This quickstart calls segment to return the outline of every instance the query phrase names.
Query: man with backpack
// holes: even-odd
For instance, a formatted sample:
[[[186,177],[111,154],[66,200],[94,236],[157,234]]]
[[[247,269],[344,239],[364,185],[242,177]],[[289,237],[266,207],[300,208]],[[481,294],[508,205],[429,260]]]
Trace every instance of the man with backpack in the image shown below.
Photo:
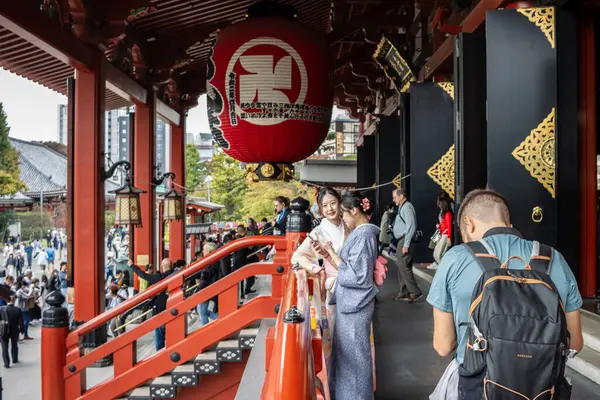
[[[396,189],[393,193],[393,201],[398,207],[393,228],[393,237],[398,240],[397,245],[398,249],[396,253],[397,261],[397,268],[399,287],[399,294],[393,299],[407,301],[412,304],[423,296],[422,292],[417,283],[412,270],[416,241],[421,233],[417,231],[417,218],[414,206],[408,201],[405,189]]]
[[[23,319],[21,309],[15,306],[15,297],[11,295],[9,304],[0,308],[0,319],[2,322],[2,333],[1,337],[2,351],[2,355],[5,368],[10,368],[11,358],[13,364],[19,362],[18,357],[18,344],[19,334],[24,331]],[[9,355],[9,342],[11,347],[10,357]]]
[[[434,308],[434,349],[442,356],[447,356],[456,351],[455,358],[448,367],[430,399],[495,399],[515,395],[525,398],[545,398],[566,399],[571,387],[564,376],[566,359],[575,355],[583,346],[579,308],[582,304],[575,277],[562,255],[551,247],[524,239],[511,225],[508,204],[501,195],[490,190],[474,190],[464,198],[458,216],[458,222],[464,244],[452,248],[445,255],[436,273],[427,300]]]

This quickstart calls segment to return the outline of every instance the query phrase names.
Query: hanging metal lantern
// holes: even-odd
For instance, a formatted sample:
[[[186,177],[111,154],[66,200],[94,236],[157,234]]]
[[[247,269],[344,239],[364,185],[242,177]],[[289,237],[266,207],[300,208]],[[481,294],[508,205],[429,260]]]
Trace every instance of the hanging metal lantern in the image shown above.
[[[163,200],[163,216],[165,220],[179,220],[183,219],[184,212],[183,203],[183,197],[174,190],[173,189],[166,194]]]
[[[111,166],[109,170],[104,172],[103,179],[105,180],[112,176],[118,167],[122,166],[127,172],[124,186],[109,192],[115,194],[116,198],[115,217],[115,224],[133,226],[138,227],[142,226],[140,194],[147,192],[137,188],[131,184],[129,173],[131,166],[129,162],[125,161],[119,161]]]

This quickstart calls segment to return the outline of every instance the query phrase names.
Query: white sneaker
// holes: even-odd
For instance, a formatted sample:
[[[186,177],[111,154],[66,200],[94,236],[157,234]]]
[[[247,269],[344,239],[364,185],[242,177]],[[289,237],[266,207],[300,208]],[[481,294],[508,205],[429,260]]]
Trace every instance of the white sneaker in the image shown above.
[[[433,263],[426,267],[429,270],[437,270],[438,266],[438,264],[434,262],[435,263]]]

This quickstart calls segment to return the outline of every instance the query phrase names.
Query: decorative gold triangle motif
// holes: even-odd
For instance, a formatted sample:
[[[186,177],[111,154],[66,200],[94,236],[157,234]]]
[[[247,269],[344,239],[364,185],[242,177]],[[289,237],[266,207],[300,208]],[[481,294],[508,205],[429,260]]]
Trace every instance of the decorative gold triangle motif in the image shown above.
[[[428,176],[433,180],[454,199],[455,189],[454,181],[455,171],[455,148],[453,144],[449,149],[427,172]]]
[[[437,85],[443,90],[454,100],[454,86],[453,82],[440,82],[435,84]]]
[[[529,8],[517,9],[516,11],[528,18],[530,22],[534,23],[544,33],[553,49],[555,48],[555,35],[554,31],[555,11],[554,7],[541,7],[537,8]]]
[[[512,154],[527,170],[531,175],[534,178],[546,188],[553,198],[555,197],[555,108],[552,109],[548,116],[534,129],[530,133],[520,145],[513,150]]]

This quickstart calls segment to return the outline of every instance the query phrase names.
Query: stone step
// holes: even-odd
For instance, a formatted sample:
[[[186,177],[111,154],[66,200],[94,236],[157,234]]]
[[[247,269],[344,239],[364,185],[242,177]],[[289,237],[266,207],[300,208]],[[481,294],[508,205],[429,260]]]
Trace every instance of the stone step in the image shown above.
[[[215,350],[206,351],[200,354],[193,360],[177,367],[169,373],[160,377],[155,378],[149,385],[142,386],[135,389],[125,398],[129,400],[143,400],[166,399],[176,398],[177,394],[181,387],[197,386],[200,382],[200,375],[210,375],[220,373],[220,362],[237,362],[242,361],[242,354],[243,350],[252,349],[259,331],[258,325],[251,325],[226,340],[220,341]]]
[[[226,340],[219,343],[216,350],[217,358],[220,362],[237,362],[242,361],[242,350],[239,344],[239,340]]]
[[[600,352],[600,316],[586,311],[582,309],[581,316],[582,330],[584,341],[585,346],[597,352]]]
[[[220,363],[218,359],[216,351],[210,351],[199,354],[194,361],[194,364],[196,373],[203,375],[204,374],[218,374],[220,371]]]
[[[133,390],[126,398],[128,400],[153,400],[150,394],[150,386],[146,385],[145,386],[141,386]]]
[[[194,363],[188,363],[179,366],[174,369],[171,374],[172,380],[172,384],[179,387],[197,386],[199,382],[198,374],[195,370]]]
[[[255,340],[259,330],[258,328],[248,328],[240,331],[238,335],[239,347],[242,349],[252,349],[254,346]]]
[[[176,397],[178,390],[177,386],[173,385],[172,381],[172,377],[169,375],[163,375],[165,376],[158,377],[153,380],[150,385],[150,394],[153,399],[171,399]]]

